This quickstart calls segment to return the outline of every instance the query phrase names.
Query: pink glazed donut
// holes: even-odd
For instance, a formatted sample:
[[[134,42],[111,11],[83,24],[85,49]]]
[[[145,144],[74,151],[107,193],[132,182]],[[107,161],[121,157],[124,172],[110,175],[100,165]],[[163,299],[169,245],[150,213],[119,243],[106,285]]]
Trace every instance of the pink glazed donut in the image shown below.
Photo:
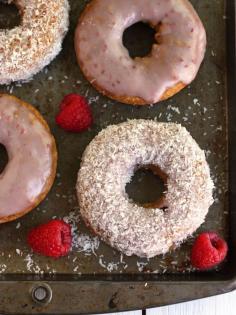
[[[171,97],[194,80],[204,57],[206,45],[206,33],[201,21],[191,4],[186,0],[103,0],[93,0],[86,8],[79,21],[75,36],[75,46],[78,62],[85,76],[96,89],[111,98],[127,104],[140,105],[154,103]],[[132,59],[122,41],[124,31],[132,25],[141,21],[148,22],[156,31],[156,42],[153,46],[151,53],[145,57]]]
[[[0,143],[4,145],[8,153],[8,163],[3,171],[0,175],[0,223],[11,221],[16,219],[22,216],[37,206],[42,201],[49,191],[54,181],[57,163],[57,152],[54,138],[51,134],[48,125],[37,110],[30,105],[12,96],[0,94]]]

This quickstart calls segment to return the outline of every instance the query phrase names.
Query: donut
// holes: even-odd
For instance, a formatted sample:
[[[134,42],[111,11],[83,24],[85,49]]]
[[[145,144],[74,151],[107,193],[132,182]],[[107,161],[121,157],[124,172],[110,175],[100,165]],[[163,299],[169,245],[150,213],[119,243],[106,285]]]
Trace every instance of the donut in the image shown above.
[[[67,0],[11,0],[7,3],[14,3],[19,9],[21,16],[21,24],[13,29],[0,29],[0,84],[9,84],[14,81],[18,81],[27,80],[40,71],[52,61],[61,50],[63,39],[68,29],[69,21],[69,5]]]
[[[143,105],[158,102],[171,97],[193,81],[204,57],[206,44],[206,34],[201,21],[191,4],[186,0],[128,0],[92,0],[88,5],[79,20],[75,36],[75,48],[78,62],[84,75],[97,90],[109,97],[123,103],[135,105]],[[128,51],[122,43],[123,32],[132,25],[141,21],[147,22],[156,30],[155,41],[150,54],[143,58],[131,58]]]
[[[186,129],[179,124],[171,123],[160,123],[148,120],[132,120],[127,122],[110,126],[98,134],[85,150],[78,175],[76,186],[81,215],[88,227],[104,241],[124,254],[150,258],[167,252],[178,245],[195,231],[204,221],[209,208],[213,202],[213,183],[210,176],[210,171],[204,153]],[[136,170],[141,167],[148,168],[154,167],[166,181],[167,191],[164,195],[164,200],[147,206],[135,204],[128,196],[125,188]]]
[[[53,184],[56,172],[57,160],[57,153],[55,141],[46,122],[37,110],[30,105],[12,96],[0,94],[0,143],[5,146],[8,154],[8,163],[3,171],[0,175],[0,223],[11,221],[17,219],[30,211],[38,205],[46,196]]]

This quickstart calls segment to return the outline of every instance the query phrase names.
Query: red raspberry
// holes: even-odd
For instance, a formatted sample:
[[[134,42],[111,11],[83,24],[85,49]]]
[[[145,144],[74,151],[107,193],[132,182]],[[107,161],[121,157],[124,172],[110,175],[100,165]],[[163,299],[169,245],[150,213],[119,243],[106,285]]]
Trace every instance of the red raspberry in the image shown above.
[[[80,101],[81,97],[82,99],[83,97],[77,94],[75,94],[71,93],[71,94],[66,95],[63,99],[60,105],[60,110],[62,110],[68,105],[76,100]]]
[[[67,255],[71,247],[72,239],[71,233],[71,229],[70,225],[66,223],[62,220],[55,219],[48,222],[48,223],[40,225],[32,229],[29,233],[27,239],[28,243],[34,252],[47,256],[57,258]]]
[[[213,232],[206,232],[201,234],[200,234],[195,241],[195,242],[192,249],[191,256],[191,262],[193,266],[201,270],[204,270],[209,269],[217,265],[222,262],[225,258],[227,254],[228,248],[227,243],[215,233]]]
[[[93,121],[92,112],[85,98],[79,95],[75,94],[70,94],[65,96],[60,105],[60,111],[56,117],[56,123],[62,128],[67,131],[74,132],[80,132],[87,129],[91,126]]]

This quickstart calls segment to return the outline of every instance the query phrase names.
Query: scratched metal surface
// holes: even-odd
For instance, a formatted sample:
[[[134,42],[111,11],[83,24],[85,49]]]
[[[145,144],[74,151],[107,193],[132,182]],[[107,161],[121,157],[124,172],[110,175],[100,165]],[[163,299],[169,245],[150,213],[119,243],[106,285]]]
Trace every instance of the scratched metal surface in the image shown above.
[[[57,142],[59,154],[58,175],[53,187],[46,200],[36,209],[19,220],[0,226],[0,270],[2,274],[27,273],[100,274],[121,273],[128,274],[144,272],[165,273],[173,273],[192,272],[188,258],[192,240],[187,241],[179,248],[164,256],[159,256],[150,260],[124,256],[98,240],[87,229],[81,220],[75,233],[77,247],[71,252],[69,256],[58,260],[54,260],[32,254],[26,243],[26,236],[29,229],[33,226],[46,221],[53,217],[65,217],[73,210],[73,216],[79,215],[75,193],[75,184],[82,154],[87,145],[101,129],[111,124],[116,124],[132,118],[142,118],[176,122],[180,123],[188,129],[202,148],[206,150],[208,160],[216,187],[214,204],[210,210],[205,223],[199,230],[216,230],[226,238],[228,233],[227,218],[227,126],[226,118],[227,110],[226,98],[225,39],[225,0],[191,1],[199,14],[206,28],[208,40],[207,52],[203,64],[195,81],[180,93],[169,100],[153,106],[143,107],[134,107],[120,104],[101,95],[86,81],[77,65],[73,45],[73,37],[77,19],[88,1],[71,0],[70,30],[64,42],[62,52],[49,66],[27,83],[0,87],[0,92],[11,93],[34,105],[42,114],[48,122]],[[55,116],[58,110],[58,105],[63,96],[71,92],[76,92],[86,96],[90,101],[94,116],[95,123],[89,131],[79,134],[69,134],[58,128],[55,123]],[[0,9],[0,22],[6,19],[5,9],[1,4]],[[154,190],[153,185],[147,190]],[[132,190],[137,191],[134,184]]]

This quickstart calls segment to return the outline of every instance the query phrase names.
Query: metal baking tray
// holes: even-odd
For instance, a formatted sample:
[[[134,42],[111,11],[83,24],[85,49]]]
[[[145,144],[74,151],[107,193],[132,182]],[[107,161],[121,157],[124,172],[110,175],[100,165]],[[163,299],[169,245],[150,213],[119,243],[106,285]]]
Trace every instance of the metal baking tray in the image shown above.
[[[219,0],[191,1],[199,14],[206,28],[208,40],[207,52],[203,64],[195,81],[181,92],[167,101],[147,107],[136,107],[120,104],[101,95],[86,81],[77,65],[73,45],[73,36],[78,18],[88,1],[71,0],[70,30],[64,42],[61,54],[44,70],[30,81],[23,84],[18,83],[0,87],[1,92],[11,93],[34,105],[43,114],[56,138],[59,154],[59,162],[57,176],[53,188],[43,203],[36,209],[19,220],[0,226],[0,314],[69,314],[105,312],[145,308],[175,303],[227,292],[236,288],[236,178],[235,174],[236,156],[236,137],[235,22],[235,2],[231,0]],[[134,118],[142,118],[182,123],[188,129],[206,153],[216,187],[214,204],[211,208],[204,224],[198,231],[215,230],[228,240],[230,251],[227,261],[216,270],[200,273],[190,268],[189,253],[193,239],[189,239],[179,248],[164,256],[159,256],[150,260],[124,256],[103,243],[88,231],[80,218],[75,192],[75,184],[82,154],[88,144],[100,130],[108,125],[117,123]],[[74,248],[68,257],[56,260],[34,255],[26,245],[26,236],[29,229],[33,226],[46,221],[53,217],[65,218],[74,224]],[[73,92],[77,92],[87,97],[94,113],[95,123],[89,131],[79,134],[67,133],[57,127],[55,121],[58,105],[64,95]],[[143,197],[145,184],[148,191],[152,191],[153,179],[139,174],[130,187],[130,194]],[[142,28],[138,26],[135,37],[127,33],[127,44],[140,51],[143,33]],[[12,13],[12,8],[0,5],[0,22],[9,21],[5,12]],[[41,301],[36,303],[32,298],[32,291]],[[48,287],[42,291],[38,291],[45,283]],[[2,162],[4,152],[0,149]]]

